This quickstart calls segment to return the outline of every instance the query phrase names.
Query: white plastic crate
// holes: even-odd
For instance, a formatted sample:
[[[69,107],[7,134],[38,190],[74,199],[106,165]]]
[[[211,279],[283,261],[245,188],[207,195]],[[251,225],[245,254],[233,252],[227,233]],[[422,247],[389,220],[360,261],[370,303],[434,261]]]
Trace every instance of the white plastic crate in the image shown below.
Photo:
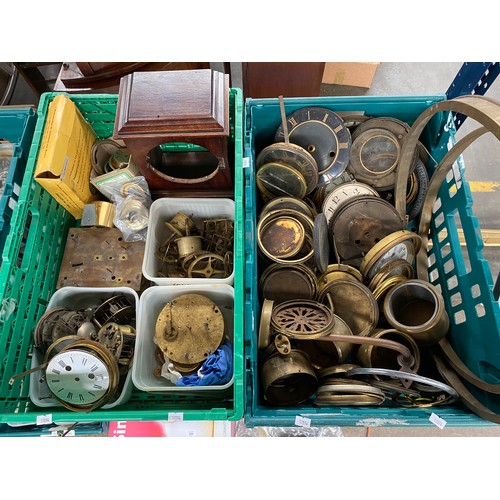
[[[167,302],[181,295],[189,293],[197,293],[203,295],[214,302],[220,309],[224,319],[226,337],[233,346],[234,344],[234,290],[230,285],[220,284],[205,284],[198,285],[158,286],[153,286],[145,290],[141,296],[138,315],[136,346],[132,371],[132,379],[135,386],[139,389],[146,392],[164,392],[197,393],[204,394],[227,390],[233,383],[234,375],[228,383],[222,385],[200,386],[177,386],[166,378],[154,376],[154,369],[158,363],[155,356],[157,346],[154,342],[156,323],[159,314]]]
[[[225,284],[232,285],[234,281],[234,266],[231,275],[226,278],[185,278],[161,277],[159,273],[162,263],[155,255],[159,247],[166,239],[170,233],[164,223],[171,220],[178,212],[182,212],[191,217],[199,229],[203,219],[215,217],[228,218],[234,221],[234,200],[222,198],[159,198],[151,204],[142,270],[144,277],[158,285],[187,284]]]
[[[132,289],[127,287],[101,288],[79,287],[64,287],[54,292],[47,307],[47,311],[57,307],[64,307],[75,310],[97,305],[102,302],[116,295],[125,295],[135,306],[137,325],[137,314],[139,307],[139,298],[136,292]],[[30,385],[29,396],[31,401],[36,405],[40,407],[59,407],[63,406],[54,398],[46,383],[41,378],[41,372],[37,371],[30,375]],[[129,400],[133,390],[132,377],[132,370],[129,369],[121,392],[115,401],[111,403],[103,405],[101,409],[110,409],[123,404]],[[43,362],[43,358],[38,350],[34,348],[31,368],[35,368]]]

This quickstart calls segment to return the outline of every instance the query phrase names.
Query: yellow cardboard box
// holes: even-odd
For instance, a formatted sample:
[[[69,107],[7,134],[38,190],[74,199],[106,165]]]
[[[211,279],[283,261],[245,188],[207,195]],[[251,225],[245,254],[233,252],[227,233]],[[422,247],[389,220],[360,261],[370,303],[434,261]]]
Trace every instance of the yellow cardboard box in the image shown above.
[[[85,204],[98,199],[90,190],[90,175],[92,167],[90,156],[92,146],[96,139],[96,135],[89,123],[85,120],[76,106],[66,95],[60,94],[49,105],[46,122],[34,175],[35,180],[43,187],[69,212],[77,219],[81,218]]]

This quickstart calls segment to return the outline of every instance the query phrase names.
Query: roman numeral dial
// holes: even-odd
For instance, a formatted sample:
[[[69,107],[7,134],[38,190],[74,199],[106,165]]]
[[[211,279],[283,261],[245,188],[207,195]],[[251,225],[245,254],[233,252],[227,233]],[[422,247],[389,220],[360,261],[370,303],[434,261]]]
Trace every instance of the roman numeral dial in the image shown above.
[[[319,176],[317,188],[327,184],[340,175],[346,170],[349,162],[351,142],[351,134],[340,116],[332,109],[321,107],[304,107],[289,113],[286,118],[289,135],[289,142],[301,147],[313,156],[317,164]],[[284,142],[283,126],[281,124],[274,137],[275,142]]]
[[[106,395],[110,386],[110,374],[107,365],[99,356],[83,350],[73,349],[66,351],[60,352],[51,359],[46,370],[46,381],[49,388],[59,401],[71,404],[73,406],[94,404]]]

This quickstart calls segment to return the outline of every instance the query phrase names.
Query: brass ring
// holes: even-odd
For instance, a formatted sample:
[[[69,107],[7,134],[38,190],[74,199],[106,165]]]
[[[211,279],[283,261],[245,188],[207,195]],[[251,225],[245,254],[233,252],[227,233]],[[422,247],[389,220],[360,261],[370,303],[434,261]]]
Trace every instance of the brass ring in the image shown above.
[[[415,251],[415,256],[420,249],[422,242],[422,240],[420,236],[408,230],[402,230],[392,233],[387,236],[374,245],[366,254],[362,260],[359,269],[365,278],[366,279],[371,279],[370,271],[377,262],[389,249],[401,243],[410,242],[413,244]]]

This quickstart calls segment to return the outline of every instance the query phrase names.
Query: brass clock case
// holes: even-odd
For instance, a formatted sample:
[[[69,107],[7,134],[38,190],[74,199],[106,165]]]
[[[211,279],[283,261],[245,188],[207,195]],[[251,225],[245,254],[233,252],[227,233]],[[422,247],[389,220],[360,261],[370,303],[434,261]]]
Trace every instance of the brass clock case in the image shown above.
[[[342,273],[341,275],[347,279],[350,277],[362,283],[362,275],[357,268],[344,264],[329,264],[325,272],[318,276],[318,283],[321,283],[322,285],[326,284],[330,281],[329,276],[330,274],[333,275],[338,272]],[[327,278],[326,280],[323,278]]]
[[[379,306],[379,310],[382,311],[383,309],[384,300],[390,290],[395,286],[407,280],[406,276],[401,275],[397,275],[389,278],[383,281],[377,286],[373,292],[373,295]]]
[[[388,130],[402,143],[410,130],[410,126],[406,123],[393,117],[373,117],[359,124],[353,132],[352,135],[352,141],[356,140],[359,135],[368,130],[376,128]]]
[[[396,136],[387,130],[383,129],[371,129],[362,133],[353,141],[349,166],[349,172],[359,181],[367,184],[382,192],[394,188],[396,173],[396,169],[400,159],[401,151],[401,146]]]
[[[314,255],[313,238],[314,221],[309,217],[296,210],[288,209],[282,209],[280,210],[273,210],[260,217],[257,226],[257,241],[259,249],[265,257],[275,262],[284,263],[302,263],[311,259]],[[286,222],[278,223],[280,220]]]
[[[373,277],[369,282],[368,287],[371,291],[375,290],[380,283],[393,276],[403,276],[411,280],[414,276],[414,271],[413,267],[411,263],[404,259],[396,259],[393,261],[391,261],[384,265]]]
[[[258,340],[258,349],[266,349],[269,345],[271,334],[271,317],[274,305],[274,303],[272,300],[264,299],[261,310],[261,314],[260,318]]]
[[[315,371],[310,362],[307,354],[297,349],[292,349],[290,353],[286,355],[276,352],[268,357],[262,362],[261,373],[261,379],[263,390],[263,398],[269,404],[279,406],[289,406],[301,403],[310,398],[315,392],[317,388],[317,379]]]
[[[319,213],[314,220],[313,237],[314,255],[316,267],[319,272],[324,272],[327,268],[329,261],[330,251],[328,226],[326,217],[323,213]]]

